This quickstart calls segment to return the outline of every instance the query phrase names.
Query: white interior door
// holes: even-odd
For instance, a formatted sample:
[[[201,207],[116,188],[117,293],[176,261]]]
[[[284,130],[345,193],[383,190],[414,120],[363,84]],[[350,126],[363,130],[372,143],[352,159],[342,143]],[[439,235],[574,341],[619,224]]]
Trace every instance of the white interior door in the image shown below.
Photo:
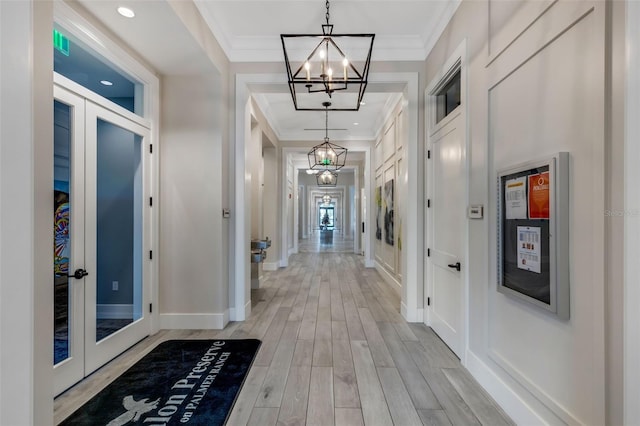
[[[96,271],[86,277],[85,302],[85,374],[89,374],[149,334],[150,329],[149,246],[149,205],[149,130],[142,126],[91,102],[86,101],[86,116],[85,189],[86,193],[85,244],[87,271]]]
[[[54,205],[54,284],[54,394],[60,393],[84,377],[84,320],[85,278],[80,272],[77,279],[72,276],[75,270],[85,270],[84,243],[84,99],[55,85],[54,90]]]
[[[148,129],[55,85],[54,90],[54,174],[55,213],[54,224],[54,284],[55,288],[54,357],[55,395],[60,393],[127,349],[150,333],[150,217],[149,194],[150,170]]]
[[[465,161],[464,120],[459,112],[457,117],[453,117],[434,134],[430,138],[431,160],[429,160],[430,204],[428,215],[429,255],[427,259],[427,294],[430,299],[430,308],[428,312],[429,325],[460,358],[464,347],[464,266],[465,202]]]

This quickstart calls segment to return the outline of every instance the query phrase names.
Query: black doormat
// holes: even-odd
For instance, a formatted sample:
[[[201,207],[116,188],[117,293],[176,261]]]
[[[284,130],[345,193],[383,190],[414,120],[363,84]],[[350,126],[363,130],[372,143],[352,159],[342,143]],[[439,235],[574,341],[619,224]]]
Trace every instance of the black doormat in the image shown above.
[[[60,425],[107,426],[140,425],[209,425],[224,425],[260,345],[260,340],[248,339],[243,340],[175,340],[163,342],[65,420]]]

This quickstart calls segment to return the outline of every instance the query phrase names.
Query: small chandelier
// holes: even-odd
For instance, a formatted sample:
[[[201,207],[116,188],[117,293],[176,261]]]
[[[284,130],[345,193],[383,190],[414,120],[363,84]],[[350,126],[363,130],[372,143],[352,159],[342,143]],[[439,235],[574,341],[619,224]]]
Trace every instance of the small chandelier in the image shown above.
[[[338,174],[328,170],[326,170],[316,175],[317,185],[324,187],[336,187],[337,183]]]
[[[341,111],[355,111],[359,110],[366,87],[370,65],[373,43],[375,34],[333,34],[333,25],[329,23],[330,17],[328,0],[326,0],[326,24],[322,24],[322,34],[281,34],[281,38],[288,78],[288,83],[296,110],[321,110],[311,104],[305,102],[304,95],[321,92],[325,93],[331,98],[334,92],[343,91],[347,94],[351,95],[348,102],[336,104],[332,110]]]
[[[331,200],[331,196],[327,194],[325,194],[322,198],[323,204],[326,205],[330,205]]]
[[[309,168],[311,169],[338,170],[344,166],[346,162],[347,149],[331,143],[329,142],[328,131],[328,107],[332,104],[329,102],[324,102],[323,105],[325,108],[326,115],[325,124],[325,137],[323,143],[313,147],[313,148],[308,154]]]

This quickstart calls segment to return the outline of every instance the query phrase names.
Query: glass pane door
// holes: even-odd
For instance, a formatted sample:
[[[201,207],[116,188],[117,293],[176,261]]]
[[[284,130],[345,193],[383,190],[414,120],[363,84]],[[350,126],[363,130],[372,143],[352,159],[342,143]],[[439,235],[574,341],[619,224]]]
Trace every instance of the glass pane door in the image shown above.
[[[70,228],[70,199],[71,177],[70,169],[71,153],[71,122],[72,106],[54,100],[54,238],[54,352],[54,365],[68,359],[70,353],[69,342],[69,265],[71,253]]]
[[[334,227],[334,207],[320,207],[319,212],[319,225],[320,229],[332,230]]]
[[[58,87],[54,87],[54,169],[52,234],[53,244],[53,264],[54,326],[53,359],[55,376],[54,391],[58,394],[84,377],[84,276],[74,277],[75,270],[84,268],[84,103],[84,99]]]
[[[148,218],[149,208],[146,180],[145,156],[148,151],[148,130],[141,126],[92,103],[87,101],[86,191],[87,197],[86,227],[87,267],[95,272],[88,281],[86,297],[86,332],[87,374],[149,334],[148,303],[142,303],[151,294],[144,285],[149,258],[145,245],[147,234],[143,225]]]
[[[150,333],[149,304],[150,299],[149,234],[144,225],[151,222],[148,190],[149,174],[149,130],[56,85],[54,91],[54,202],[52,219],[54,308],[54,394],[57,395],[120,354]]]
[[[141,317],[141,302],[140,298],[142,285],[141,264],[141,234],[142,212],[139,198],[142,193],[141,154],[142,137],[129,130],[98,118],[97,125],[97,261],[96,280],[97,290],[96,341],[100,341]]]

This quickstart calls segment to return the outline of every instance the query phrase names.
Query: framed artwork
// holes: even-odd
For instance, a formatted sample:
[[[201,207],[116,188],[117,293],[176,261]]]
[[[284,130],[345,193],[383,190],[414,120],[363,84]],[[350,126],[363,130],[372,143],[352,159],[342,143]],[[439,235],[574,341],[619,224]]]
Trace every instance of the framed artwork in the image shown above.
[[[385,183],[384,188],[384,218],[385,240],[386,243],[392,246],[394,245],[394,178]]]
[[[376,240],[382,240],[382,230],[381,226],[382,214],[382,187],[378,186],[375,190],[376,214]]]

